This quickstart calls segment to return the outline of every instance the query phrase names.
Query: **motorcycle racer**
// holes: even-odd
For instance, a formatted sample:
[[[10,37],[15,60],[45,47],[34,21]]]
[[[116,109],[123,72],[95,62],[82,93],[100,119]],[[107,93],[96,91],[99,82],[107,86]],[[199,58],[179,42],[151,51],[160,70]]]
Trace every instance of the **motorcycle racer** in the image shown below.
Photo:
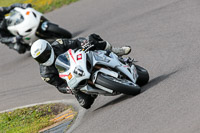
[[[127,46],[126,46],[119,48],[115,48],[111,46],[108,42],[103,40],[99,35],[95,34],[91,34],[86,38],[81,37],[73,40],[71,39],[58,39],[54,42],[51,44],[44,40],[40,39],[33,43],[31,47],[31,54],[34,59],[39,63],[40,67],[40,73],[43,80],[48,83],[55,86],[61,93],[70,94],[74,94],[79,103],[82,107],[87,109],[90,108],[94,101],[96,97],[95,95],[89,95],[84,93],[80,91],[71,90],[68,86],[66,82],[61,78],[60,78],[57,70],[55,66],[55,59],[61,54],[62,54],[70,49],[81,49],[86,50],[90,48],[90,50],[110,50],[120,56],[129,54],[131,50],[131,47]]]
[[[25,4],[17,3],[15,4],[14,4],[9,7],[0,7],[0,42],[6,45],[11,49],[15,50],[16,51],[20,54],[25,53],[28,48],[27,45],[24,44],[20,42],[21,38],[20,36],[15,36],[10,33],[7,29],[7,23],[6,25],[5,15],[9,13],[10,11],[16,7],[19,7],[24,9],[29,7],[33,7],[32,6],[31,4]]]

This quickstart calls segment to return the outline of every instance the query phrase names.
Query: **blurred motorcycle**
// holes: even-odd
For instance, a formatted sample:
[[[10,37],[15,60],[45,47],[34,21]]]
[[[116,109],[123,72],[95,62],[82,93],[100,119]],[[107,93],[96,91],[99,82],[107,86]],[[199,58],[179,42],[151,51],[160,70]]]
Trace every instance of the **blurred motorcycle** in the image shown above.
[[[7,28],[13,35],[22,37],[22,43],[26,44],[30,46],[31,46],[33,42],[40,38],[50,41],[57,38],[71,38],[72,36],[72,34],[68,31],[60,27],[56,24],[49,22],[43,15],[43,14],[30,7],[25,9],[24,9],[17,7],[10,11],[9,16],[6,17]]]

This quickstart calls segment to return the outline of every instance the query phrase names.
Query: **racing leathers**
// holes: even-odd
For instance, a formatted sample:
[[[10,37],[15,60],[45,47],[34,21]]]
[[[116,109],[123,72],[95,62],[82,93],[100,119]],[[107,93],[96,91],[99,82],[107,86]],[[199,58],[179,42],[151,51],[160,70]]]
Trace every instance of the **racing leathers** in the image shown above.
[[[50,66],[45,66],[41,64],[40,65],[40,73],[43,80],[50,84],[55,86],[61,93],[71,93],[70,89],[68,87],[67,83],[61,78],[60,78],[57,70],[55,66],[55,60],[54,63]],[[75,49],[80,48],[82,49],[87,47],[84,46],[86,46],[84,42],[87,39],[85,38],[79,38],[74,40],[70,39],[58,39],[54,42],[51,45],[54,51],[55,57],[55,58],[59,56],[61,54],[65,52],[70,49]],[[85,94],[85,93],[78,91],[74,92],[73,93],[81,106],[87,109],[92,105],[96,96],[93,95],[93,96]],[[90,49],[103,50],[104,50],[106,46],[106,41],[103,41],[99,36],[95,34],[91,34],[89,37],[90,44],[91,44],[95,45]]]
[[[24,8],[24,9],[33,6],[30,4],[25,4],[17,3],[15,4],[14,4],[9,7],[0,7],[0,42],[6,45],[10,48],[15,50],[19,53],[21,54],[26,52],[27,49],[28,51],[30,47],[28,45],[24,44],[21,42],[19,41],[21,41],[21,37],[19,36],[15,36],[10,33],[7,28],[6,20],[5,19],[5,15],[9,13],[10,11],[16,7]]]

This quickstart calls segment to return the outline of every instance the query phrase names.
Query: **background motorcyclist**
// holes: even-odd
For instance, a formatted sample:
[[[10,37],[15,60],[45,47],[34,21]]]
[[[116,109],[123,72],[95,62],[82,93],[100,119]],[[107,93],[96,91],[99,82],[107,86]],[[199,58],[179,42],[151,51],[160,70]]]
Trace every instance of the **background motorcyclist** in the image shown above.
[[[25,4],[18,3],[14,4],[9,7],[0,7],[0,42],[6,45],[10,48],[15,50],[19,53],[21,54],[27,52],[25,51],[29,49],[28,45],[24,44],[21,42],[19,41],[21,41],[21,37],[19,36],[15,36],[10,33],[7,29],[7,23],[6,25],[5,15],[9,13],[10,11],[16,7],[24,8],[24,9],[29,7],[33,7],[32,6],[31,4]]]
[[[108,42],[103,40],[100,36],[95,34],[91,34],[86,38],[78,38],[74,40],[70,39],[58,39],[50,45],[47,41],[40,39],[33,43],[31,47],[31,54],[34,59],[39,63],[40,67],[40,73],[43,80],[50,84],[55,86],[61,93],[68,93],[74,94],[78,101],[81,106],[87,109],[92,105],[96,97],[96,96],[89,95],[84,93],[80,91],[71,90],[68,86],[66,82],[61,78],[60,78],[57,70],[55,66],[55,61],[56,57],[70,49],[75,49],[79,48],[84,50],[89,48],[91,46],[90,50],[110,50],[119,55],[124,55],[130,53],[131,49],[129,46],[125,46],[120,48],[112,48],[112,47]]]

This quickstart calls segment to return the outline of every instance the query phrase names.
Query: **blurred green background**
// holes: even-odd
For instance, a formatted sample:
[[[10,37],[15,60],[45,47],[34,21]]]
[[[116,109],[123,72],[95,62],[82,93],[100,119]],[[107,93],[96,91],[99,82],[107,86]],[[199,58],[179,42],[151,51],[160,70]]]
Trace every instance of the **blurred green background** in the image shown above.
[[[51,11],[64,5],[66,5],[76,1],[79,1],[77,0],[0,0],[0,6],[3,7],[9,6],[15,3],[31,3],[33,6],[33,8],[43,13]]]

